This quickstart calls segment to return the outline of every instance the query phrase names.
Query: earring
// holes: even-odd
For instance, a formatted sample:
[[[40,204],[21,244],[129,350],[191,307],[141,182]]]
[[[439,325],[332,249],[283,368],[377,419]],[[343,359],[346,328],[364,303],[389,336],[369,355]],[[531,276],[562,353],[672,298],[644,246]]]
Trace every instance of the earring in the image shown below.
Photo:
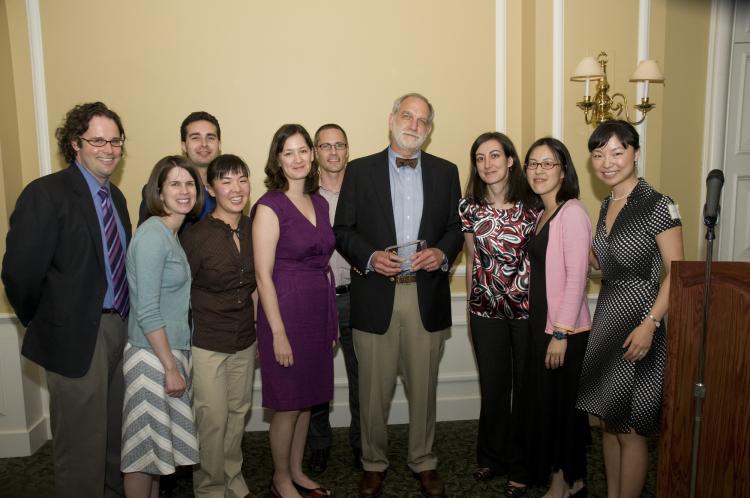
[[[634,160],[634,167],[637,168],[638,166],[638,160]]]

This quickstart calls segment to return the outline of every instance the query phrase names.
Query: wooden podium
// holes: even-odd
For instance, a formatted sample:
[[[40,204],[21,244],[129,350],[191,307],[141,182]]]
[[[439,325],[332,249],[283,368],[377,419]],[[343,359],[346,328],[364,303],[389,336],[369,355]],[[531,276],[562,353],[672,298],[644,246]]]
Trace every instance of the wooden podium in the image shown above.
[[[708,326],[705,355],[704,385],[706,386],[698,454],[696,496],[703,498],[726,497],[750,497],[750,263],[730,262],[714,262],[711,269]],[[695,399],[693,394],[697,369],[702,322],[705,262],[674,262],[672,266],[668,326],[668,349],[662,409],[662,430],[659,445],[657,484],[657,496],[661,498],[688,498],[689,490]]]

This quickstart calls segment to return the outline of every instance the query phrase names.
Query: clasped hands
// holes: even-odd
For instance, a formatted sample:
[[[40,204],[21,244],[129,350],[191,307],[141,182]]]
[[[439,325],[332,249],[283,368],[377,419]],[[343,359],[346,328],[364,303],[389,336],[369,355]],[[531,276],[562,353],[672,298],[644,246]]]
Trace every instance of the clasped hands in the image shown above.
[[[415,272],[420,270],[433,271],[440,269],[443,263],[445,256],[441,250],[434,247],[430,247],[417,252],[408,258],[411,260],[411,270]],[[372,259],[372,266],[375,271],[387,277],[398,275],[401,271],[401,264],[407,259],[388,251],[374,251]]]

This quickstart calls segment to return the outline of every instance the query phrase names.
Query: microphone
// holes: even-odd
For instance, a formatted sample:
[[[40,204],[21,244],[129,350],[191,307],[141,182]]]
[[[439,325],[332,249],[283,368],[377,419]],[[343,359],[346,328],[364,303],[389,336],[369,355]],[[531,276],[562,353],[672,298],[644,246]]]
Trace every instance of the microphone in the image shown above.
[[[713,227],[717,222],[720,210],[720,196],[724,181],[724,176],[722,171],[718,169],[714,169],[709,172],[706,181],[707,193],[703,212],[704,220],[704,224],[709,227]]]

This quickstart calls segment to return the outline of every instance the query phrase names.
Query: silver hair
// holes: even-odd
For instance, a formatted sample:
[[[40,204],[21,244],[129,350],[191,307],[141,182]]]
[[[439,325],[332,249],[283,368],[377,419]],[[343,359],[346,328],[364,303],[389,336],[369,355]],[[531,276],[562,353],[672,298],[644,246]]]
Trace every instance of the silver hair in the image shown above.
[[[427,105],[429,110],[428,121],[429,124],[432,125],[434,118],[435,114],[434,109],[432,105],[426,97],[419,93],[412,92],[403,95],[395,100],[393,104],[392,110],[392,114],[396,114],[399,110],[402,103],[405,99],[413,97],[420,99]]]

